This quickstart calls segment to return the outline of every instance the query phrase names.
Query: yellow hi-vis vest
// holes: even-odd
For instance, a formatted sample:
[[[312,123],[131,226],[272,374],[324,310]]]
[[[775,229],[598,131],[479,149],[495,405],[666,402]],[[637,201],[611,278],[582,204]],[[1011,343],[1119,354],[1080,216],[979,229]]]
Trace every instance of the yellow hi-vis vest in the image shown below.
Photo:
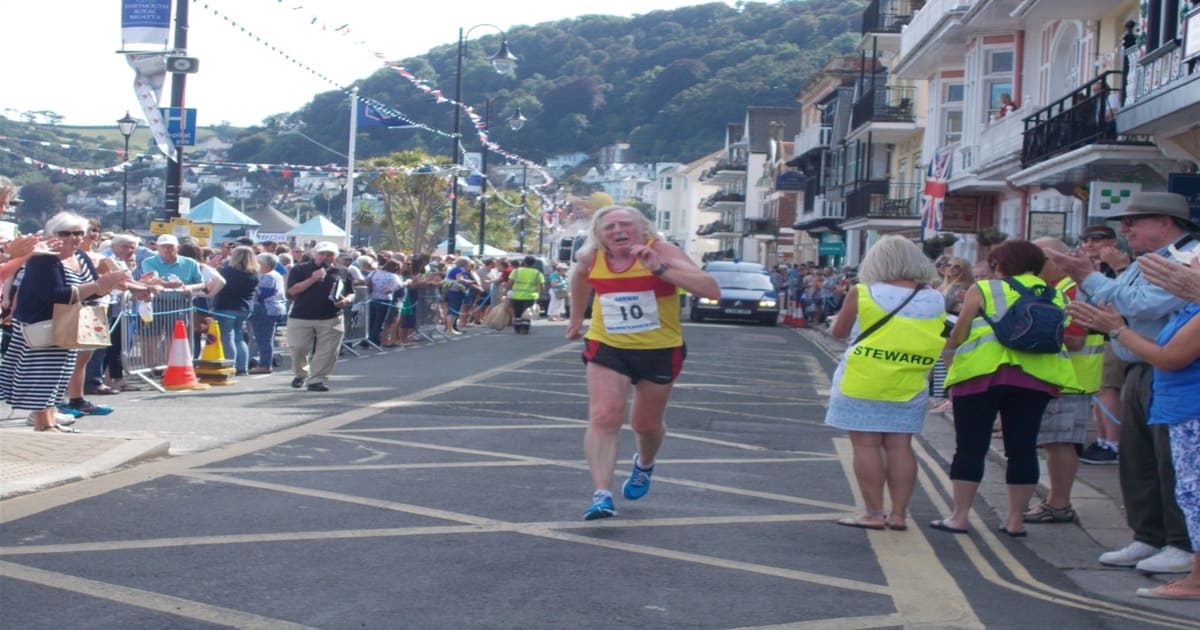
[[[1077,351],[1068,351],[1078,384],[1078,389],[1073,389],[1068,393],[1093,393],[1099,390],[1101,384],[1104,359],[1104,334],[1089,332],[1086,336],[1083,348]],[[1064,298],[1064,302],[1069,302],[1068,291],[1077,285],[1071,278],[1065,277],[1055,287]]]
[[[1077,390],[1078,386],[1068,353],[1062,348],[1055,354],[1025,352],[1011,349],[999,343],[993,329],[980,314],[971,323],[970,332],[966,341],[956,349],[953,361],[945,380],[946,387],[994,372],[1002,365],[1013,365],[1035,378],[1064,389]],[[988,316],[996,321],[998,301],[1002,304],[1001,313],[1019,298],[1019,294],[1002,280],[982,280],[976,283],[984,297],[984,309]],[[1022,274],[1012,279],[1027,287],[1046,285],[1044,281],[1032,274]],[[1063,296],[1059,293],[1053,302],[1061,308],[1065,306]]]
[[[896,314],[880,328],[847,350],[840,390],[845,395],[862,399],[889,401],[909,401],[928,386],[927,377],[943,348],[946,340],[941,336],[945,318],[918,319]],[[860,283],[857,287],[858,299],[858,319],[860,330],[866,330],[888,314],[873,298],[867,286]]]
[[[511,299],[518,300],[536,300],[539,296],[539,286],[545,283],[542,275],[535,267],[519,267],[510,273],[509,279],[512,284],[510,295]]]

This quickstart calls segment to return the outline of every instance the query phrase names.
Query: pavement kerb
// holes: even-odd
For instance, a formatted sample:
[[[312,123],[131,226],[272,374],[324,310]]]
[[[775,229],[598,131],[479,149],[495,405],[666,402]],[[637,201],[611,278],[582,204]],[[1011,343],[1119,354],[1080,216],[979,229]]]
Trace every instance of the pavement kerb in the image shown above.
[[[135,463],[168,456],[170,443],[162,439],[103,437],[32,433],[20,430],[4,430],[0,435],[0,456],[4,457],[0,465],[0,500],[67,483],[108,473]]]
[[[1096,544],[1098,549],[1109,549],[1127,544],[1132,538],[1126,525],[1122,499],[1107,492],[1089,477],[1103,473],[1103,469],[1116,467],[1096,467],[1081,465],[1071,494],[1072,502],[1079,517],[1075,525],[1085,532]],[[932,428],[944,430],[947,426],[953,435],[953,418],[929,412],[926,423],[927,430],[925,436],[929,441],[930,446],[947,465],[952,460],[954,452],[953,444],[929,438],[929,426],[939,422],[944,426]],[[993,441],[988,452],[988,462],[993,468],[985,474],[984,486],[998,479],[1002,481],[1007,462],[998,439]],[[979,495],[997,514],[1004,514],[1007,510],[1006,493],[989,492],[987,487],[981,487]],[[844,343],[829,336],[829,329],[823,326],[812,326],[808,328],[824,335],[826,349],[841,352],[846,347]],[[1034,491],[1037,497],[1046,497],[1050,491],[1042,478]],[[1074,564],[1057,561],[1051,555],[1048,559],[1059,568],[1074,568]],[[1038,529],[1055,525],[1037,524]],[[1043,461],[1041,468],[1044,473],[1046,467]]]

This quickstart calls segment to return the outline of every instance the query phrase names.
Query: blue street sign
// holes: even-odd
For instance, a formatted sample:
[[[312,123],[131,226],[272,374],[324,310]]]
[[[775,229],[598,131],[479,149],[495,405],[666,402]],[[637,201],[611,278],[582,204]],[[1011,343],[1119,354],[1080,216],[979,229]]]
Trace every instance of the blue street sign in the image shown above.
[[[166,116],[168,134],[176,146],[191,146],[195,144],[196,128],[196,108],[190,108],[183,109],[172,107],[162,108]]]

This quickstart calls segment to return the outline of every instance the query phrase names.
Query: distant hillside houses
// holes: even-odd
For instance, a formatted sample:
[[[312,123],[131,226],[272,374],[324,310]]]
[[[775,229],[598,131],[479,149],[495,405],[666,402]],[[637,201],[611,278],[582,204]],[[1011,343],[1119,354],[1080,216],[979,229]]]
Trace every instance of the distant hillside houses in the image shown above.
[[[629,200],[639,200],[654,206],[658,189],[652,185],[661,172],[679,165],[675,162],[659,162],[657,163],[645,163],[613,164],[608,168],[592,167],[582,176],[582,181],[603,191],[618,203]]]

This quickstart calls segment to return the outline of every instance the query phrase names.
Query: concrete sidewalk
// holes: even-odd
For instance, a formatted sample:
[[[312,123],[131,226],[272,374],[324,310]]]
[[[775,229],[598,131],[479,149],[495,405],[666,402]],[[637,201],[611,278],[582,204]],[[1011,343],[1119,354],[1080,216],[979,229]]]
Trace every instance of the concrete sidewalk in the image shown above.
[[[105,437],[46,433],[39,433],[14,427],[0,431],[0,499],[114,471],[140,461],[167,456],[170,443],[162,439]]]

